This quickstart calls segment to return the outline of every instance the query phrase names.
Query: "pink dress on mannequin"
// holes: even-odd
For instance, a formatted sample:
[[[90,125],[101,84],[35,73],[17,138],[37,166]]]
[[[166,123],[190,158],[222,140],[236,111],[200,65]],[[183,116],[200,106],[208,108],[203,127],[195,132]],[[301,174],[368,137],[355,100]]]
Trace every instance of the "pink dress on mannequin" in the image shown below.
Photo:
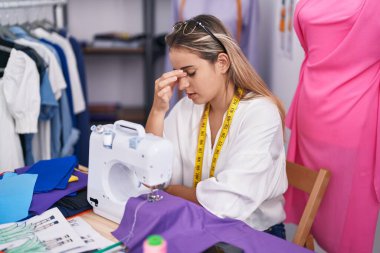
[[[374,237],[380,204],[380,87],[380,0],[301,0],[295,10],[295,29],[305,53],[305,58],[301,68],[299,84],[288,115],[286,124],[291,130],[288,154],[288,160],[296,162],[315,169],[323,167],[328,169],[333,173],[324,199],[317,215],[312,231],[319,244],[330,253],[339,252],[349,253],[372,252]],[[305,196],[291,187],[286,195],[286,204],[287,218],[289,222],[298,222],[305,203]]]

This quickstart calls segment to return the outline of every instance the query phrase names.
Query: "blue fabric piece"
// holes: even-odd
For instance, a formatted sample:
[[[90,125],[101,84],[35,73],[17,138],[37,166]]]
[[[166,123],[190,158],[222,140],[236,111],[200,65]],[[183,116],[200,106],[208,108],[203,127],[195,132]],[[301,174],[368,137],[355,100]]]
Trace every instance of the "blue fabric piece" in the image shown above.
[[[75,170],[72,174],[78,177],[78,181],[73,182],[69,183],[67,188],[63,190],[54,190],[49,192],[43,193],[39,193],[33,194],[33,198],[29,210],[29,215],[32,216],[37,215],[42,213],[51,207],[58,201],[64,197],[74,192],[76,192],[86,188],[88,180],[88,175],[84,173]],[[30,167],[23,167],[25,168],[16,169],[15,172],[19,174],[25,173]]]
[[[51,120],[51,158],[56,158],[60,157],[60,153],[62,146],[61,138],[62,128],[61,119],[59,111],[61,105],[59,104],[59,108],[57,108],[57,112],[53,118]]]
[[[28,37],[29,37],[29,35],[22,27],[18,26],[13,26],[9,28],[9,32],[10,31],[19,38]]]
[[[30,166],[33,164],[34,164],[34,159],[32,151],[32,142],[34,134],[19,134],[21,143],[23,148],[23,152],[25,165]]]
[[[37,179],[37,175],[18,175],[14,173],[5,173],[0,181],[0,224],[11,222],[15,222],[20,220],[28,216],[28,211],[32,201],[33,189],[35,185]]]
[[[78,195],[78,193],[77,192],[73,192],[69,194],[66,196],[73,197]]]
[[[74,147],[78,140],[80,135],[79,131],[75,128],[72,128],[70,133],[69,138],[64,140],[65,141],[61,151],[61,157],[63,157],[71,155],[74,153]]]
[[[41,82],[40,91],[41,101],[41,105],[39,117],[39,120],[50,120],[54,115],[57,111],[54,109],[58,107],[58,103],[52,90],[50,81],[48,75],[48,71],[45,71],[43,78]]]
[[[42,160],[33,165],[26,173],[29,174],[37,174],[38,178],[34,189],[34,193],[44,192],[48,192],[54,189],[64,189],[67,187],[68,181],[74,169],[77,165],[77,160],[75,156],[71,156],[69,157],[59,158],[48,160]]]
[[[77,127],[80,132],[80,137],[78,142],[75,147],[75,154],[78,158],[78,163],[87,167],[88,165],[89,150],[90,128],[90,124],[88,106],[87,85],[85,69],[84,59],[82,50],[78,42],[74,37],[70,37],[69,39],[76,58],[77,66],[81,83],[81,86],[83,93],[85,101],[86,110],[81,113],[77,115]]]
[[[66,189],[69,183],[68,181],[73,173],[74,169],[78,166],[78,162],[76,157],[74,156],[68,156],[70,157],[58,158],[57,159],[57,160],[62,161],[65,159],[67,159],[67,161],[65,161],[65,166],[67,163],[67,166],[71,166],[69,169],[68,172],[56,186],[55,189],[61,189],[59,190]]]

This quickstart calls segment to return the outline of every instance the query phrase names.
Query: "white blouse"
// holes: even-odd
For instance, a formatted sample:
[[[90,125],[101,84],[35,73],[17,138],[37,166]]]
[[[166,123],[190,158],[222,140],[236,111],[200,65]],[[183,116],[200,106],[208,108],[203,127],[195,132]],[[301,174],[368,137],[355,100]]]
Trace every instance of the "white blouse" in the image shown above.
[[[277,107],[267,98],[257,98],[240,102],[236,111],[231,125],[217,162],[214,177],[209,178],[210,167],[214,150],[211,146],[211,133],[208,121],[201,182],[197,185],[196,190],[197,199],[207,210],[220,217],[227,217],[242,220],[255,229],[262,231],[274,225],[282,222],[285,218],[283,193],[287,190],[286,162],[281,119]],[[165,120],[164,129],[164,136],[174,144],[175,154],[171,184],[182,184],[192,188],[194,167],[198,137],[199,127],[205,105],[196,105],[186,97],[179,101]],[[220,134],[220,128],[215,140],[216,144]]]
[[[36,65],[33,60],[28,57],[24,52],[12,49],[2,78],[0,78],[0,120],[1,124],[0,139],[0,171],[12,170],[16,168],[24,166],[24,162],[20,140],[18,134],[33,133],[37,133],[37,125],[40,108],[40,80]]]

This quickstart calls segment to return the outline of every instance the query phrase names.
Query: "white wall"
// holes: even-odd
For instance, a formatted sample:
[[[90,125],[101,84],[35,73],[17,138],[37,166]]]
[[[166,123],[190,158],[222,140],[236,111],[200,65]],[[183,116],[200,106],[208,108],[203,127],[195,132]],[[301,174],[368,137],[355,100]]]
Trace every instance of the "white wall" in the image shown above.
[[[269,10],[265,17],[271,17],[270,21],[267,19],[263,25],[267,28],[262,27],[262,30],[269,31],[262,36],[270,38],[270,43],[265,45],[270,45],[269,55],[270,63],[268,81],[268,83],[272,90],[283,102],[287,110],[289,107],[298,83],[299,72],[302,61],[304,57],[304,52],[293,29],[292,38],[292,51],[293,53],[291,59],[284,56],[281,51],[279,46],[280,42],[280,36],[278,32],[280,7],[280,1],[269,1],[261,0],[261,6],[269,5],[271,6],[265,8]]]
[[[145,105],[144,96],[143,55],[86,55],[85,58],[88,83],[89,103],[113,103],[117,102],[127,106],[141,106]],[[141,33],[143,30],[143,1],[139,0],[70,0],[68,6],[68,27],[71,34],[81,40],[91,41],[94,34],[105,32],[128,32],[132,34]],[[170,0],[160,0],[156,2],[156,34],[161,33],[170,29],[169,19],[170,15]],[[161,72],[160,65],[158,67],[157,72]]]

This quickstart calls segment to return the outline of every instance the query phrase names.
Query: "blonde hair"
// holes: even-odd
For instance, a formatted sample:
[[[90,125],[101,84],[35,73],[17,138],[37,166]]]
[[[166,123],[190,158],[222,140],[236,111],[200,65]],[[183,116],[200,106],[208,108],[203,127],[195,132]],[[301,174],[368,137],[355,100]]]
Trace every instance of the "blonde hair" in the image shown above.
[[[285,111],[281,102],[267,87],[263,81],[250,64],[237,43],[219,19],[211,15],[200,15],[183,22],[176,23],[173,27],[173,31],[166,36],[165,40],[169,48],[184,48],[197,55],[201,58],[209,61],[215,63],[220,53],[225,53],[229,56],[230,62],[230,67],[227,74],[228,80],[234,84],[236,89],[241,87],[244,91],[241,99],[246,100],[258,97],[267,97],[277,106],[282,122],[282,126],[284,130]]]

